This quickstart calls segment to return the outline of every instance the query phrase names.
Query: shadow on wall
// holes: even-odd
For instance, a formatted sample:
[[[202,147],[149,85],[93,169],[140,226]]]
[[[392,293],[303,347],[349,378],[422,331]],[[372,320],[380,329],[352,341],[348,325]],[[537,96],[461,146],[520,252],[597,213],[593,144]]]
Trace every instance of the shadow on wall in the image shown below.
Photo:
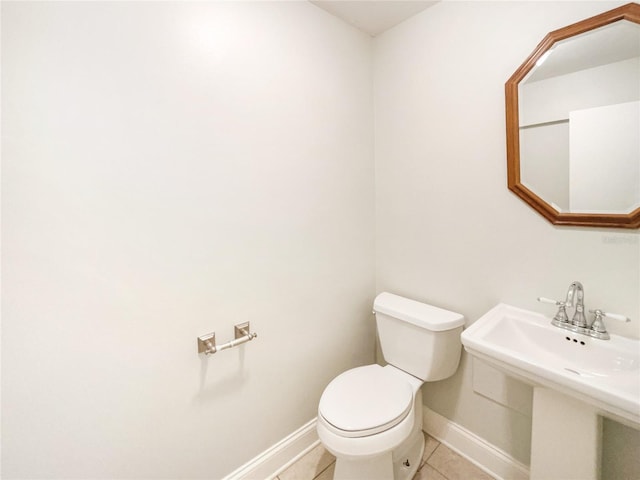
[[[200,354],[201,358],[199,385],[198,393],[193,397],[193,403],[199,404],[203,404],[213,399],[218,399],[221,397],[235,394],[245,386],[249,376],[245,368],[245,353],[244,348],[240,348],[235,353],[238,359],[234,363],[236,366],[234,370],[226,373],[225,375],[214,378],[208,379],[208,373],[210,365],[215,355],[208,355]],[[216,375],[219,375],[220,371],[216,371]]]

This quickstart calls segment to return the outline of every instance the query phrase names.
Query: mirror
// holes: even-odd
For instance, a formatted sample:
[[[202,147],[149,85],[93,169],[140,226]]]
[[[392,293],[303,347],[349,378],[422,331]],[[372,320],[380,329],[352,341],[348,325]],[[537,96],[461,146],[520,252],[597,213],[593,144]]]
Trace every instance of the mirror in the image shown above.
[[[508,187],[552,223],[559,225],[630,228],[640,228],[640,4],[632,3],[549,33],[506,83],[507,162]]]

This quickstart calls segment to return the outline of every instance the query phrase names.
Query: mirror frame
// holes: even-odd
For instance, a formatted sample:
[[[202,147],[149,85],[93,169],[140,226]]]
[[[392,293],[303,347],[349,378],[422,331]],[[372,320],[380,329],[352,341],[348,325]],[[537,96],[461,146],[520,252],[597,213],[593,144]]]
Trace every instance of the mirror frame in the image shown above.
[[[531,54],[509,79],[505,84],[506,108],[507,172],[508,188],[522,199],[552,223],[556,225],[624,228],[635,229],[640,228],[640,207],[627,214],[577,213],[559,212],[521,183],[520,174],[519,108],[518,103],[518,85],[535,66],[538,59],[557,42],[567,39],[615,22],[625,20],[640,24],[640,4],[630,3],[587,19],[551,32],[546,35]]]

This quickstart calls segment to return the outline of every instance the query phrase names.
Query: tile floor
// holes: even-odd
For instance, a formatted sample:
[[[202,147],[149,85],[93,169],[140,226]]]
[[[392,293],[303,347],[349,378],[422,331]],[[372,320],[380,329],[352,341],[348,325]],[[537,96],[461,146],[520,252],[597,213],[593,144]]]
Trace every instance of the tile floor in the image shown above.
[[[426,443],[421,465],[412,480],[492,480],[493,478],[459,455],[433,438],[425,434]],[[303,457],[277,476],[277,480],[332,480],[335,466],[335,457],[325,450],[322,445],[318,445]]]

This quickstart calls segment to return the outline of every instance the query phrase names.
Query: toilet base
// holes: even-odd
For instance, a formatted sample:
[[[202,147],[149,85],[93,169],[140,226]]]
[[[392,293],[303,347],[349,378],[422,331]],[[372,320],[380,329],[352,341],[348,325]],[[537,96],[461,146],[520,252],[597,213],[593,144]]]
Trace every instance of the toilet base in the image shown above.
[[[420,428],[414,428],[413,432],[403,444],[395,450],[377,456],[360,459],[348,458],[337,458],[334,476],[334,480],[410,480],[416,472],[420,464],[425,444],[424,436]]]
[[[392,452],[385,453],[368,459],[351,459],[337,458],[334,474],[334,480],[392,480],[394,473],[394,466],[392,460]]]
[[[411,436],[407,442],[406,446],[406,450],[399,449],[394,453],[393,466],[394,480],[409,480],[414,476],[420,465],[424,451],[425,445],[425,438],[422,431],[419,427]]]

